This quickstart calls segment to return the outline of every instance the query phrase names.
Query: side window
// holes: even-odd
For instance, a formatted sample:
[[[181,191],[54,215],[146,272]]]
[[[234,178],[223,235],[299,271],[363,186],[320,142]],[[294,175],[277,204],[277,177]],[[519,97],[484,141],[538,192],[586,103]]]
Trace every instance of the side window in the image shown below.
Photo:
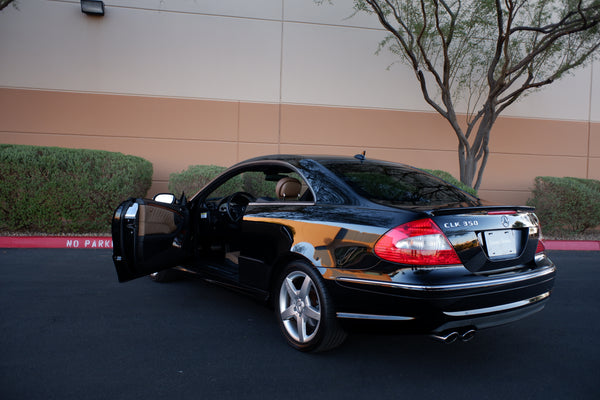
[[[261,171],[248,171],[243,173],[241,177],[243,185],[243,191],[248,192],[258,199],[263,198],[268,199],[274,197],[276,192],[276,186],[277,182],[267,180],[267,175]]]
[[[249,171],[242,174],[242,179],[244,191],[250,193],[255,197],[257,202],[280,201],[280,200],[291,201],[313,201],[312,191],[308,190],[308,186],[300,176],[300,175],[294,172],[280,172],[275,174],[263,171]],[[286,193],[290,196],[285,197]]]
[[[292,202],[295,201],[312,201],[314,200],[313,196],[306,183],[300,176],[300,175],[294,172],[291,172],[283,174],[279,174],[274,186],[276,199],[280,201]]]
[[[276,171],[260,169],[261,170],[250,170],[244,171],[232,177],[217,188],[208,196],[208,199],[217,199],[226,197],[236,192],[245,192],[250,194],[255,198],[257,202],[264,202],[285,200],[286,201],[313,201],[312,193],[300,175],[291,171],[283,171],[280,169]],[[285,182],[289,183],[284,186],[281,185]]]
[[[226,197],[236,192],[244,191],[243,188],[242,178],[241,175],[236,175],[229,179],[214,190],[208,197],[209,199],[222,198]]]

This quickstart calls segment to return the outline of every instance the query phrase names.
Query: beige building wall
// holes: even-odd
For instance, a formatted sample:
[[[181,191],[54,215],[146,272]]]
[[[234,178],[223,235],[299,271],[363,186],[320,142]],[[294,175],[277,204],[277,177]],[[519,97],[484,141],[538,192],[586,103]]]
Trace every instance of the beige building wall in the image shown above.
[[[19,2],[19,10],[7,7],[0,15],[0,143],[17,143],[111,150],[141,156],[153,162],[155,172],[152,193],[166,190],[169,174],[196,164],[229,165],[250,157],[269,153],[354,154],[366,150],[369,157],[406,163],[425,168],[446,170],[458,176],[457,141],[448,124],[425,104],[410,71],[395,62],[389,53],[374,54],[378,43],[385,35],[374,18],[363,15],[347,18],[352,13],[350,0],[336,0],[333,5],[315,5],[311,0],[218,0],[206,1],[142,0],[106,1],[105,17],[88,17],[80,12],[79,1],[31,0]],[[546,89],[524,98],[501,117],[492,131],[491,154],[479,195],[498,202],[525,203],[535,175],[574,176],[600,179],[600,63],[595,63]]]

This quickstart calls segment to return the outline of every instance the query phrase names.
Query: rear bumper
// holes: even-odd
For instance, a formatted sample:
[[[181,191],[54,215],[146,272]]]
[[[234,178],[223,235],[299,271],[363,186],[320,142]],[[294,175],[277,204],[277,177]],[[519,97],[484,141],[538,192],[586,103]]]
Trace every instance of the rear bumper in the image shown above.
[[[338,276],[334,279],[326,281],[336,300],[337,316],[343,323],[352,324],[365,322],[395,326],[408,332],[437,333],[451,329],[470,328],[482,329],[511,322],[528,316],[543,309],[550,295],[556,274],[556,267],[549,260],[545,266],[526,272],[507,274],[491,277],[473,277],[469,279],[458,280],[411,282],[411,277],[389,281],[348,276]]]
[[[338,282],[355,283],[366,285],[372,285],[413,291],[450,293],[455,291],[468,290],[491,289],[513,283],[518,283],[530,281],[546,276],[555,274],[556,268],[551,266],[526,273],[510,276],[499,277],[495,278],[464,282],[432,283],[418,284],[398,282],[390,282],[375,280],[347,277],[340,277],[336,279]]]

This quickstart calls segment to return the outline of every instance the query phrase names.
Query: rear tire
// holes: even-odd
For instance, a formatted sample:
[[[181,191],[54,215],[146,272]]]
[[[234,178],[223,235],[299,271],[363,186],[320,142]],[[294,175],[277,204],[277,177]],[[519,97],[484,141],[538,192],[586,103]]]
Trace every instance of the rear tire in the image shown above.
[[[288,343],[295,349],[305,352],[316,352],[330,350],[342,344],[348,334],[341,328],[337,319],[333,303],[327,291],[322,278],[312,266],[302,261],[293,261],[284,268],[273,294],[274,299],[276,316],[281,330]]]

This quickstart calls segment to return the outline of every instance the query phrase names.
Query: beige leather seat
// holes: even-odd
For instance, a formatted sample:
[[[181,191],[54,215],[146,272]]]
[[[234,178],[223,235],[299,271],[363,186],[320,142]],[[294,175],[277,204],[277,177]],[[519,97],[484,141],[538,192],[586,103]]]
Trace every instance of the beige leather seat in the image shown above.
[[[280,200],[298,200],[301,192],[302,186],[299,180],[291,177],[287,177],[279,180],[276,186],[276,191],[277,195]]]

